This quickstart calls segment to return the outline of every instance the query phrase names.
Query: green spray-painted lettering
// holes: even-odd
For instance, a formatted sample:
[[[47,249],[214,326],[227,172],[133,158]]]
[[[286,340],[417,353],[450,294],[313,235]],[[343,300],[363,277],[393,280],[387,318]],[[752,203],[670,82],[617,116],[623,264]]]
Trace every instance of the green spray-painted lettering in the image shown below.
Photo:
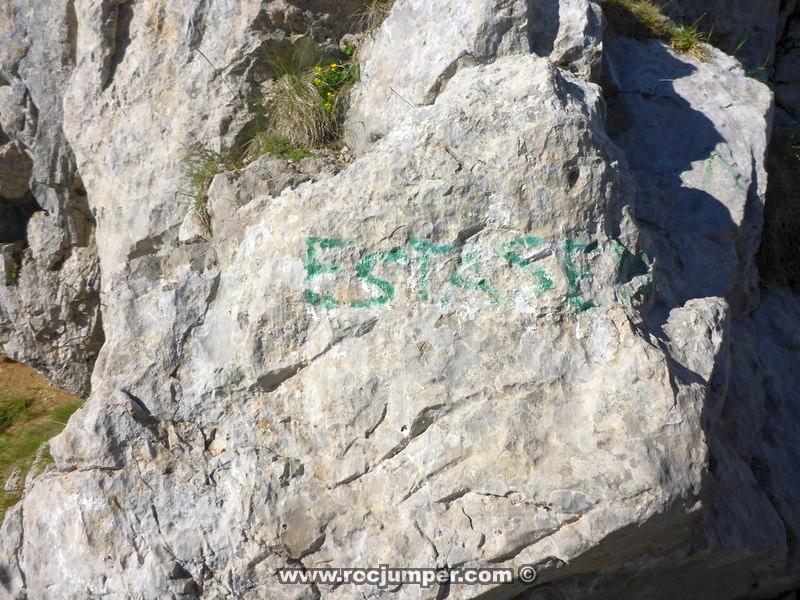
[[[338,265],[323,263],[318,259],[318,250],[342,248],[351,244],[349,240],[338,238],[309,237],[306,241],[307,247],[305,269],[307,274],[306,278],[307,282],[320,275],[337,273],[342,269]],[[320,294],[309,289],[305,289],[304,294],[308,302],[314,306],[319,306],[328,309],[332,309],[339,306],[339,301],[330,295]]]
[[[443,255],[454,252],[456,248],[450,245],[436,245],[424,240],[414,239],[410,239],[408,244],[414,252],[420,255],[419,262],[420,274],[418,284],[418,293],[421,300],[425,301],[429,301],[429,294],[428,290],[430,274],[430,262],[432,257]]]
[[[709,156],[704,172],[703,180],[700,189],[707,190],[713,172],[718,162],[721,163],[728,174],[733,180],[735,186],[740,190],[744,190],[745,186],[742,182],[742,174],[728,161],[724,158],[720,152],[714,151]]]
[[[467,251],[448,244],[437,245],[421,239],[410,239],[405,248],[371,252],[362,255],[355,267],[355,276],[367,286],[376,288],[373,297],[346,302],[308,288],[304,290],[304,297],[311,305],[330,310],[346,305],[355,308],[367,308],[389,304],[396,296],[395,284],[375,275],[375,271],[380,265],[407,264],[413,255],[418,262],[419,274],[417,285],[419,299],[429,302],[432,262],[463,251],[458,267],[449,276],[448,282],[453,288],[487,294],[495,306],[512,301],[514,292],[500,294],[486,278],[478,250]],[[537,279],[536,293],[544,293],[555,288],[553,276],[545,269],[536,265],[537,261],[554,254],[555,244],[535,236],[522,236],[502,244],[498,250],[499,255],[512,266],[520,269]],[[597,305],[592,301],[583,298],[581,283],[593,279],[593,274],[587,266],[600,246],[597,242],[585,243],[569,238],[563,244],[563,255],[560,253],[567,285],[565,304],[582,312]],[[619,260],[619,278],[632,282],[634,277],[640,286],[635,290],[628,284],[617,285],[617,294],[622,298],[652,293],[652,263],[645,253],[641,258],[630,253],[617,241],[611,248]],[[352,241],[342,238],[311,237],[306,240],[306,282],[321,276],[340,274],[344,269],[337,264],[320,260],[321,251],[341,249],[351,245]],[[443,292],[441,300],[446,305],[453,297],[452,289]]]
[[[479,291],[487,294],[497,303],[498,296],[491,285],[484,277],[481,265],[478,259],[478,253],[475,251],[470,251],[464,258],[460,267],[451,275],[449,282],[454,286],[469,291]]]
[[[576,262],[575,257],[580,251],[587,254],[595,250],[597,246],[596,242],[591,244],[585,244],[575,240],[567,239],[564,244],[565,268],[568,282],[567,303],[580,311],[588,310],[594,306],[593,301],[585,301],[580,294],[580,283],[585,280],[591,280],[593,276],[590,270],[581,268]]]
[[[372,252],[365,255],[359,262],[356,267],[356,273],[358,277],[366,282],[379,288],[383,293],[379,296],[365,300],[351,302],[351,306],[355,308],[366,308],[378,305],[386,304],[393,299],[395,292],[394,286],[391,283],[373,276],[372,271],[380,261],[393,262],[398,262],[402,259],[400,254],[396,253]]]
[[[543,245],[544,241],[540,238],[533,236],[527,236],[514,239],[504,244],[500,247],[500,254],[511,264],[520,267],[535,277],[539,280],[538,291],[543,292],[548,291],[554,287],[554,283],[549,272],[545,269],[534,265],[533,262],[537,257],[524,258],[516,251],[523,249],[534,249]]]

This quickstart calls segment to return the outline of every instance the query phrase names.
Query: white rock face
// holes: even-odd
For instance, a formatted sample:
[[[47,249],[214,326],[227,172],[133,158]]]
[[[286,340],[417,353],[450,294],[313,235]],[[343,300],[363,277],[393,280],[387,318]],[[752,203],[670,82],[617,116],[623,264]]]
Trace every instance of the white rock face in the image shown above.
[[[182,146],[198,137],[234,140],[244,120],[235,91],[258,79],[258,48],[285,48],[299,18],[314,31],[305,41],[321,51],[336,32],[341,4],[240,3],[106,4],[77,1],[78,42],[65,100],[65,129],[97,220],[106,342],[94,372],[92,397],[50,446],[56,465],[30,484],[22,502],[9,512],[0,531],[0,586],[9,598],[441,598],[741,598],[755,588],[782,592],[796,583],[797,561],[786,534],[797,530],[797,443],[775,444],[771,434],[791,439],[797,340],[778,324],[798,321],[797,297],[784,290],[759,296],[754,263],[766,185],[764,165],[772,109],[770,92],[720,52],[701,65],[656,43],[601,42],[602,18],[593,2],[398,1],[368,50],[347,123],[365,122],[356,160],[346,166],[333,156],[291,164],[264,157],[240,172],[217,175],[208,192],[213,236],[201,235],[177,197]],[[401,587],[391,592],[372,587],[279,585],[277,568],[368,565],[437,567],[535,565],[538,585]],[[590,82],[605,51],[603,87]],[[115,13],[114,36],[105,10]]]
[[[500,56],[530,52],[549,57],[562,66],[570,66],[585,75],[595,70],[599,62],[603,24],[602,14],[595,2],[587,0],[570,0],[565,2],[513,0],[478,0],[466,3],[453,0],[435,0],[428,2],[398,0],[371,45],[362,70],[362,80],[354,92],[346,126],[346,139],[349,146],[361,152],[371,143],[383,136],[417,107],[432,104],[459,67],[490,62]]]

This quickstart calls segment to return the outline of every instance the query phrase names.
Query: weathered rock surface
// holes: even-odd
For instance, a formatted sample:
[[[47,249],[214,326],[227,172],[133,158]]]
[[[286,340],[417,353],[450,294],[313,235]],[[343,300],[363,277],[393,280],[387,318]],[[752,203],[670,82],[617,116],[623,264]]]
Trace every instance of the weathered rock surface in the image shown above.
[[[358,152],[384,135],[416,107],[432,104],[459,67],[488,63],[501,56],[529,52],[548,57],[561,66],[570,68],[584,75],[597,74],[604,21],[599,7],[591,0],[578,0],[539,2],[523,0],[482,0],[466,3],[453,0],[437,0],[423,4],[412,0],[398,0],[369,48],[362,70],[362,80],[354,92],[347,118],[347,143]]]
[[[0,349],[12,358],[27,363],[77,395],[88,395],[91,371],[103,338],[100,316],[99,271],[94,238],[94,221],[70,146],[63,134],[62,95],[74,63],[75,17],[71,3],[9,2],[0,7],[0,134],[0,244],[16,244],[2,253],[13,276],[0,279]]]
[[[361,598],[476,598],[749,598],[770,597],[798,585],[799,448],[796,442],[799,299],[785,288],[761,292],[756,265],[767,182],[765,159],[772,122],[772,96],[731,58],[716,50],[705,64],[677,55],[661,43],[602,39],[602,19],[594,2],[399,1],[364,53],[363,82],[354,92],[347,126],[359,158],[346,167],[333,157],[297,163],[263,157],[240,172],[217,175],[209,190],[210,238],[195,231],[179,195],[182,147],[198,139],[234,141],[245,121],[239,94],[268,70],[259,53],[308,43],[319,52],[336,41],[339,3],[240,3],[102,4],[76,0],[77,44],[65,94],[64,128],[96,219],[106,341],[95,369],[93,396],[50,447],[57,465],[35,480],[0,529],[0,585],[9,598]],[[276,568],[377,565],[442,567],[536,565],[538,586],[373,588],[278,585]],[[30,253],[51,243],[44,233],[30,241]],[[298,18],[312,33],[294,38]]]

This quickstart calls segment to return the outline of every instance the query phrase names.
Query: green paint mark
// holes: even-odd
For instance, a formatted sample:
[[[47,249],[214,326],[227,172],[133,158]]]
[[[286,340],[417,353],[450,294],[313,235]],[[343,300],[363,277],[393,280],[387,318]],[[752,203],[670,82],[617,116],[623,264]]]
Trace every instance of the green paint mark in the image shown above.
[[[614,246],[614,251],[618,259],[618,268],[620,272],[624,272],[632,259],[634,258],[634,255],[629,251],[623,245],[616,240]]]
[[[653,265],[654,261],[651,260],[646,252],[642,252],[642,257],[645,264],[647,265],[648,271],[645,277],[645,284],[636,292],[641,296],[643,300],[648,301],[653,297],[654,293]]]
[[[307,250],[305,268],[307,281],[319,276],[326,274],[334,274],[340,272],[341,267],[337,265],[324,263],[320,262],[318,258],[318,250],[334,249],[344,247],[352,243],[348,240],[337,238],[308,237],[306,241]],[[332,296],[317,293],[309,289],[305,289],[304,294],[307,301],[314,306],[320,307],[330,310],[339,306],[339,301]]]
[[[339,272],[341,268],[337,265],[321,263],[317,257],[317,249],[331,249],[344,247],[352,243],[348,240],[337,238],[330,238],[310,237],[306,239],[307,250],[305,267],[308,279],[324,274],[335,273]]]
[[[534,236],[527,236],[514,239],[502,245],[499,250],[503,258],[507,260],[511,265],[519,266],[527,272],[536,277],[539,281],[538,291],[542,292],[550,290],[554,287],[554,283],[549,273],[546,269],[532,265],[529,260],[525,259],[512,249],[518,248],[527,249],[535,248],[540,246],[544,243],[542,239]]]
[[[408,253],[402,249],[397,248],[387,253],[385,260],[388,262],[397,263],[406,261],[408,258]]]
[[[513,248],[520,248],[529,249],[538,247],[543,244],[543,240],[535,236],[528,236],[514,239],[501,245],[500,250],[503,257],[513,264],[526,264],[525,260],[515,252],[512,251]]]
[[[735,187],[743,191],[745,188],[741,180],[743,175],[721,155],[718,151],[714,151],[709,156],[704,173],[703,181],[700,188],[706,192],[712,174],[718,162],[722,164],[727,173],[733,178]]]
[[[372,275],[372,271],[380,261],[384,261],[397,262],[399,259],[397,254],[381,252],[373,252],[365,255],[358,263],[356,269],[357,276],[368,283],[377,287],[383,292],[381,296],[365,300],[351,302],[351,306],[355,308],[367,308],[388,303],[393,299],[395,292],[394,286],[390,283]]]
[[[596,306],[592,301],[584,301],[580,294],[579,283],[584,280],[589,280],[593,278],[593,274],[587,269],[583,269],[578,266],[575,261],[575,254],[582,251],[587,254],[598,248],[596,243],[586,244],[568,238],[564,243],[565,265],[568,283],[567,303],[582,312]]]
[[[430,270],[430,261],[432,257],[447,254],[456,251],[456,247],[449,245],[435,245],[424,240],[412,239],[408,241],[408,246],[416,253],[420,255],[420,275],[418,283],[419,296],[422,301],[429,301],[429,294],[428,290]]]
[[[487,282],[483,274],[477,251],[472,251],[467,254],[462,261],[462,266],[450,276],[449,282],[454,286],[469,291],[477,291],[485,293],[489,295],[495,303],[498,301],[498,295],[489,282]],[[465,273],[471,273],[473,277],[466,276]]]
[[[305,297],[308,302],[314,306],[322,307],[328,310],[331,310],[339,306],[338,300],[328,295],[322,295],[312,291],[307,288],[304,292]]]

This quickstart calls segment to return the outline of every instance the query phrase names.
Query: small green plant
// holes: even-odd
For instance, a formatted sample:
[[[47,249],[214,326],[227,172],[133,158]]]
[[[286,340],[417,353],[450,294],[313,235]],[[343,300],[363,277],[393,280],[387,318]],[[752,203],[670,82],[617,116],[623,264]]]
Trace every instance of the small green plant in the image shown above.
[[[767,84],[769,83],[770,75],[770,71],[769,67],[770,57],[767,57],[761,66],[750,69],[746,71],[746,75],[751,78],[761,82]]]
[[[19,280],[20,270],[21,266],[19,262],[16,262],[12,265],[10,275],[11,276],[11,280],[15,282]]]
[[[295,162],[297,162],[305,158],[315,158],[317,154],[307,150],[295,147],[287,139],[270,132],[266,130],[257,131],[247,145],[247,156],[251,159],[267,154]]]
[[[711,34],[702,32],[699,27],[700,19],[691,25],[682,25],[674,29],[671,35],[671,46],[677,52],[692,56],[699,60],[706,60],[709,56],[709,51],[708,44]]]
[[[189,187],[183,194],[189,197],[192,201],[193,209],[205,227],[210,231],[210,218],[207,211],[207,193],[213,179],[217,174],[242,168],[242,161],[232,151],[225,149],[218,151],[213,150],[202,144],[197,143],[189,146],[182,159],[185,177]]]
[[[13,424],[26,416],[32,400],[30,396],[21,396],[4,394],[0,394],[0,433],[4,432]]]
[[[740,53],[745,47],[748,43],[752,36],[752,33],[748,33],[743,36],[741,40],[734,50],[732,55],[738,57]]]
[[[356,47],[353,45],[347,44],[342,48],[342,52],[350,61],[354,58],[356,51]]]

